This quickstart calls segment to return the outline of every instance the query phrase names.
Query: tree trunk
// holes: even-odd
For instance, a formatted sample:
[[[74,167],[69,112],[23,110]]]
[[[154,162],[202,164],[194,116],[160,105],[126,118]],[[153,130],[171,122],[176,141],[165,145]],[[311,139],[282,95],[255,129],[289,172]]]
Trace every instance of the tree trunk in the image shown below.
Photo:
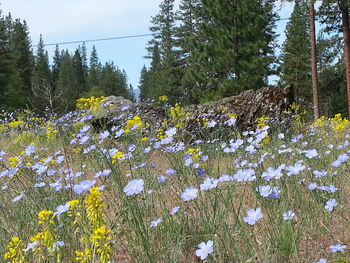
[[[340,4],[341,13],[342,17],[342,27],[344,42],[345,63],[346,69],[346,83],[347,87],[348,107],[348,112],[350,117],[350,38],[349,19],[349,15],[348,4],[343,1],[342,1],[338,4]]]
[[[316,44],[315,23],[315,17],[314,4],[314,0],[309,0],[309,8],[310,36],[311,55],[312,75],[312,86],[313,100],[313,104],[314,118],[316,119],[320,117],[319,93],[318,86],[317,75],[317,71],[316,50]]]

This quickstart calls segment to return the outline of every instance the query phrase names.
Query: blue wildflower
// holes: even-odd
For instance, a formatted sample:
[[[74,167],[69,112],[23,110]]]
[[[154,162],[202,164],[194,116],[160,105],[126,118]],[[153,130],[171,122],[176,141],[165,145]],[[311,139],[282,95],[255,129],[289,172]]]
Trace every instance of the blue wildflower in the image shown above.
[[[202,168],[198,168],[197,173],[199,177],[201,177],[205,175],[205,170]]]
[[[197,198],[198,194],[198,189],[191,187],[187,187],[189,188],[186,188],[184,192],[180,194],[181,197],[183,201],[189,201]]]
[[[126,186],[125,186],[123,190],[126,195],[129,196],[136,195],[142,192],[144,188],[144,181],[141,179],[134,179],[130,181],[129,182]]]
[[[344,252],[344,249],[348,248],[347,247],[346,245],[338,244],[334,245],[332,245],[329,247],[330,249],[333,253],[338,252]]]
[[[287,210],[289,211],[283,213],[282,215],[283,219],[284,220],[286,221],[291,220],[295,217],[295,213],[291,210]]]
[[[161,224],[162,220],[160,217],[159,219],[157,219],[153,221],[151,221],[150,227],[156,227],[160,222]]]
[[[207,243],[203,242],[201,242],[198,246],[198,248],[200,249],[196,250],[196,255],[202,260],[203,260],[208,257],[209,254],[213,253],[213,243],[215,243],[211,240],[208,240]]]
[[[96,181],[94,180],[83,180],[78,184],[73,186],[73,190],[76,194],[80,194],[84,192],[87,192],[94,184],[95,186]]]
[[[254,225],[256,222],[262,218],[263,218],[263,216],[261,212],[261,208],[257,208],[255,209],[251,209],[247,211],[247,215],[249,215],[242,220],[250,225]]]
[[[338,205],[337,201],[335,200],[337,199],[330,199],[330,200],[326,202],[325,209],[329,211],[333,211],[334,207]]]

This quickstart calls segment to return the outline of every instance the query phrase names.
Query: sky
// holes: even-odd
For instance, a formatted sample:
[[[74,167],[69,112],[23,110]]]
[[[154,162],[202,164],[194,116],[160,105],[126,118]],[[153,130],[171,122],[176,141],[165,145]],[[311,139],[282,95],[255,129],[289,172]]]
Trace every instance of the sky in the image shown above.
[[[161,0],[52,0],[0,0],[0,9],[6,14],[11,12],[13,18],[19,18],[26,21],[29,27],[30,35],[33,45],[37,44],[41,33],[45,44],[85,40],[145,34],[149,34],[150,18],[158,13]],[[127,73],[129,82],[134,88],[138,87],[140,72],[144,65],[149,66],[149,61],[143,57],[147,54],[145,49],[147,42],[151,39],[150,35],[145,37],[133,38],[94,42],[87,42],[86,45],[89,55],[94,44],[96,48],[100,61],[104,63],[112,60],[119,69],[124,69]],[[288,3],[284,3],[283,5],[279,4],[277,10],[281,18],[288,18],[293,8],[292,4]],[[277,43],[282,44],[285,38],[284,31],[287,21],[278,21],[276,31],[279,35]],[[73,53],[79,44],[69,44],[67,45],[59,45],[60,49],[67,49]],[[45,46],[51,60],[54,52],[55,46]],[[277,78],[270,78],[271,84]]]

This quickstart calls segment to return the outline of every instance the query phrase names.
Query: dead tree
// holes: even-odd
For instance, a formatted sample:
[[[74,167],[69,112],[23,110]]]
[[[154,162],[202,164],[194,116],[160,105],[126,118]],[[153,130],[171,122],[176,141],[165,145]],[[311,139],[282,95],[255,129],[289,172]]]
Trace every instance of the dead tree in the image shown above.
[[[43,113],[47,113],[54,114],[58,112],[61,112],[66,110],[68,106],[66,101],[64,100],[62,95],[62,91],[58,91],[54,89],[52,85],[45,80],[42,80],[41,84],[32,85],[32,94],[29,99],[34,109]]]

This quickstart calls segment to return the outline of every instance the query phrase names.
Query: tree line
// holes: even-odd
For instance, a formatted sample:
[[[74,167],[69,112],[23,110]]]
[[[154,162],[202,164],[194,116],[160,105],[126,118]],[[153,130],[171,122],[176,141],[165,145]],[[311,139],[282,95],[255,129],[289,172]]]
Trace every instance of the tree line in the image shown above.
[[[332,1],[324,0],[318,10],[314,12],[314,0],[294,0],[294,8],[285,30],[286,38],[282,45],[280,54],[276,54],[277,44],[276,24],[280,18],[276,10],[276,1],[264,0],[181,0],[178,10],[174,7],[174,0],[163,0],[160,5],[158,14],[152,18],[150,28],[154,36],[147,46],[147,56],[151,61],[150,66],[142,69],[139,87],[141,100],[154,99],[167,94],[172,102],[179,101],[183,103],[201,103],[237,94],[245,89],[257,89],[268,85],[268,77],[272,75],[280,76],[279,85],[292,87],[295,100],[316,109],[315,116],[320,114],[319,107],[322,114],[329,115],[340,113],[347,114],[348,108],[346,73],[346,48],[349,44],[345,37],[349,29],[349,0]],[[313,44],[313,39],[315,20],[319,22],[320,28]],[[350,89],[350,68],[349,71],[349,82],[348,89]],[[314,74],[313,72],[312,61],[314,61]]]
[[[93,46],[89,59],[88,58],[85,43],[80,46],[72,53],[67,50],[60,50],[57,44],[55,51],[52,64],[49,63],[49,58],[41,35],[35,52],[33,50],[32,45],[27,24],[25,20],[13,19],[10,14],[5,16],[0,9],[0,107],[9,110],[28,108],[41,112],[45,112],[48,108],[53,111],[60,112],[74,109],[76,99],[89,96],[104,96],[113,95],[122,96],[129,99],[134,99],[133,89],[128,84],[126,71],[120,69],[112,62],[108,62],[103,65],[99,60],[96,48]]]

